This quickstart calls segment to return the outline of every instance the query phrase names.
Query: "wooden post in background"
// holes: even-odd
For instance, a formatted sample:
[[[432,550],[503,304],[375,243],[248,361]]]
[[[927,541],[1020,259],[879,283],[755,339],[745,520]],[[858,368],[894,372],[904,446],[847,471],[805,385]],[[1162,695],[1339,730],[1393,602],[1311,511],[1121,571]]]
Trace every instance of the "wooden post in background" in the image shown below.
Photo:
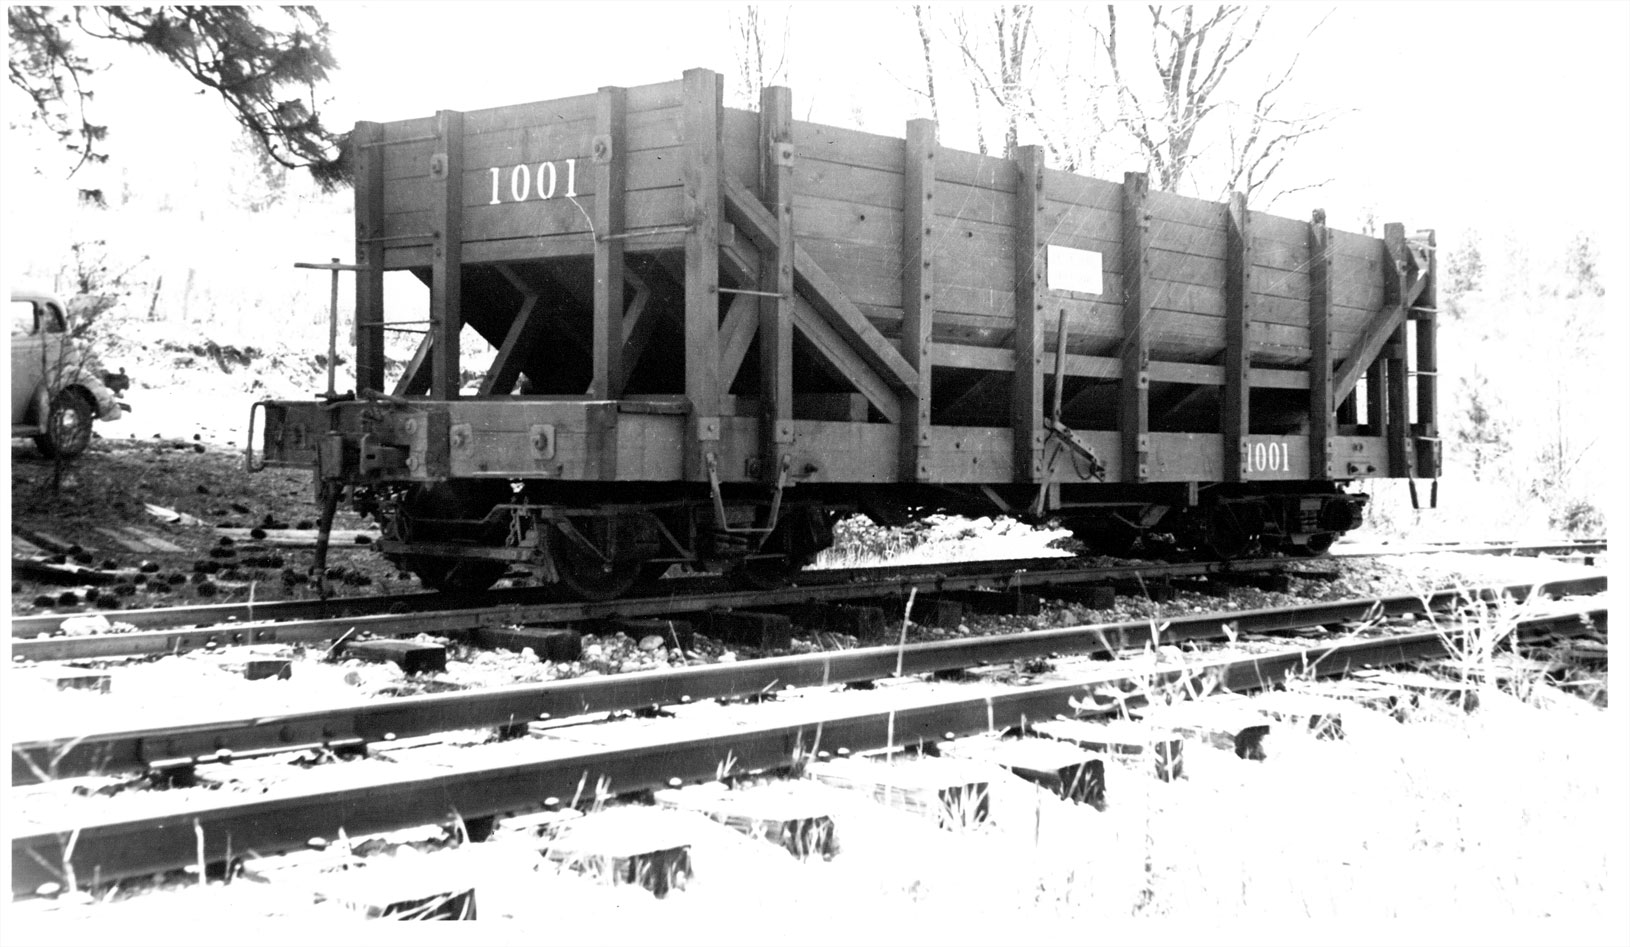
[[[1148,475],[1148,427],[1149,423],[1148,352],[1145,331],[1150,302],[1147,284],[1149,230],[1147,213],[1144,206],[1148,191],[1148,174],[1130,171],[1125,176],[1123,186],[1121,244],[1124,293],[1121,358],[1120,409],[1119,415],[1122,453],[1121,480],[1133,483],[1146,481]]]
[[[931,415],[932,334],[935,308],[934,227],[935,152],[937,147],[937,125],[931,120],[915,119],[907,123],[903,209],[902,295],[903,319],[900,344],[903,357],[918,373],[916,389],[902,397],[899,460],[900,479],[907,482],[925,482],[933,479]]]
[[[758,305],[758,340],[760,355],[760,477],[768,483],[778,482],[781,453],[794,442],[792,368],[793,321],[796,301],[794,278],[796,253],[793,214],[793,173],[795,152],[792,141],[791,89],[773,85],[761,91],[759,132],[760,178],[765,205],[776,217],[777,239],[775,248],[760,251],[759,290],[777,295],[760,299]]]
[[[1309,419],[1309,479],[1326,479],[1334,475],[1331,469],[1332,401],[1332,369],[1330,349],[1330,297],[1329,235],[1324,209],[1315,209],[1309,227],[1309,278],[1310,282],[1309,315],[1311,360],[1310,364]]]
[[[381,123],[357,122],[353,134],[353,183],[355,194],[356,243],[355,306],[354,314],[357,390],[384,390],[383,266],[385,253],[384,241],[384,135]]]
[[[1413,471],[1411,451],[1407,364],[1407,312],[1405,320],[1399,322],[1383,352],[1386,365],[1386,433],[1389,461],[1389,477],[1409,477]],[[1384,226],[1384,240],[1395,265],[1393,279],[1397,294],[1388,301],[1390,305],[1403,305],[1408,287],[1407,280],[1409,255],[1403,223],[1389,223]]]
[[[1018,173],[1014,202],[1015,214],[1014,374],[1012,384],[1013,476],[1014,482],[1036,482],[1042,478],[1042,459],[1045,434],[1042,426],[1044,330],[1041,312],[1046,292],[1045,234],[1040,221],[1044,210],[1043,191],[1045,171],[1045,152],[1039,145],[1020,146],[1015,161]]]
[[[1249,433],[1252,305],[1250,286],[1251,252],[1249,234],[1249,218],[1245,195],[1236,192],[1231,195],[1226,214],[1226,248],[1224,289],[1225,317],[1224,385],[1221,418],[1223,457],[1222,473],[1225,480],[1236,482],[1245,480],[1247,451],[1245,439]]]
[[[595,193],[592,220],[597,238],[594,249],[594,288],[591,345],[593,373],[588,397],[606,401],[620,396],[619,385],[622,379],[624,295],[625,291],[624,241],[605,238],[620,234],[625,230],[626,144],[624,134],[626,95],[622,88],[602,86],[597,97],[595,134],[591,147]]]
[[[1437,305],[1437,263],[1435,230],[1427,230],[1426,234],[1428,263],[1427,282],[1410,316],[1416,326],[1416,341],[1415,354],[1417,422],[1413,432],[1416,438],[1415,467],[1421,477],[1438,478],[1441,446],[1438,436],[1437,414],[1438,410]]]
[[[439,400],[456,400],[461,386],[459,341],[463,324],[461,311],[463,206],[462,191],[464,138],[462,113],[444,110],[436,113],[437,152],[432,155],[432,226],[435,232],[432,243],[432,271],[430,329],[435,339],[432,357],[433,372],[431,396]]]
[[[721,222],[720,177],[720,118],[722,89],[717,74],[702,68],[684,72],[682,112],[682,172],[685,214],[690,227],[685,238],[684,336],[685,340],[685,393],[691,404],[686,454],[686,479],[707,479],[705,452],[716,450],[720,437],[719,397],[719,230]]]

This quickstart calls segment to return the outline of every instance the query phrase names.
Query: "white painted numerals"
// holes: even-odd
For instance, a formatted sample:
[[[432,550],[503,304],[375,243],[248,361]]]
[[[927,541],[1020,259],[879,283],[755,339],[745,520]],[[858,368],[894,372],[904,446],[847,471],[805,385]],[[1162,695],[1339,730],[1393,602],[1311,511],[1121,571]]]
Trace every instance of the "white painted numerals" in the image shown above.
[[[1248,445],[1246,452],[1246,473],[1290,472],[1290,447],[1288,443],[1258,441]]]
[[[564,168],[563,174],[554,160],[537,164],[535,173],[532,165],[520,164],[509,169],[506,188],[504,169],[493,167],[488,169],[491,176],[491,197],[489,204],[525,201],[534,197],[545,201],[558,196],[576,198],[575,179],[576,158],[568,158],[563,160]],[[564,191],[559,189],[564,182]]]

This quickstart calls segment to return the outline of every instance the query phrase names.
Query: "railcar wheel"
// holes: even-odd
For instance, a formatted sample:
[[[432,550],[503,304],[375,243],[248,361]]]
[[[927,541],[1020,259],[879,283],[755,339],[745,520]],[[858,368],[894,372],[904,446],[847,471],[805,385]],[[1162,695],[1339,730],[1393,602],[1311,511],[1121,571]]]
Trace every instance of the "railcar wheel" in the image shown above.
[[[1225,561],[1247,557],[1259,551],[1262,527],[1260,511],[1255,505],[1239,504],[1220,504],[1205,514],[1202,536],[1199,544],[1202,550],[1220,560]]]
[[[482,519],[503,495],[500,491],[474,484],[438,483],[428,486],[415,486],[384,525],[384,531],[390,538],[406,541],[439,542],[479,545],[503,545],[504,535],[485,524],[449,521],[473,521]],[[397,559],[398,564],[418,577],[424,587],[448,593],[471,593],[485,591],[507,572],[508,564],[502,561],[405,554]]]
[[[549,546],[551,561],[555,570],[561,590],[586,601],[605,601],[617,598],[627,593],[647,572],[645,563],[638,560],[613,560],[608,563],[577,545],[556,526],[550,526]]]
[[[586,601],[609,601],[613,598],[623,597],[645,573],[645,563],[637,561],[619,561],[603,562],[583,549],[579,549],[558,530],[554,530],[548,552],[554,563],[554,573],[561,584],[562,590]]]

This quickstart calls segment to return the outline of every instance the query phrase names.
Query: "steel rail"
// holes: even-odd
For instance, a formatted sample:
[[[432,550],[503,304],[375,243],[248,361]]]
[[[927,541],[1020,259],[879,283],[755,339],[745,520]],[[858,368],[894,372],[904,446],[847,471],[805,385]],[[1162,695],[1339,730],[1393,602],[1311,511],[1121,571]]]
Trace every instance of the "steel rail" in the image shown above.
[[[1029,590],[1050,586],[1101,583],[1122,580],[1233,574],[1283,568],[1284,560],[1254,560],[1247,563],[1195,563],[1105,567],[1075,567],[1033,572],[1004,570],[956,574],[941,569],[912,576],[880,578],[862,584],[844,583],[799,586],[769,591],[728,591],[669,595],[596,602],[503,605],[427,612],[381,614],[280,622],[258,621],[189,628],[86,636],[12,640],[12,660],[70,660],[177,653],[207,647],[327,641],[347,632],[381,635],[450,634],[481,628],[521,625],[563,624],[600,619],[624,619],[732,609],[772,608],[848,599],[906,598],[909,593],[930,594],[982,589]]]
[[[308,620],[372,614],[441,611],[473,601],[476,607],[562,605],[549,599],[549,589],[534,587],[493,591],[479,596],[426,592],[330,599],[196,604],[177,607],[101,612],[110,622],[126,623],[140,629],[171,628],[208,623]],[[797,575],[797,588],[810,589],[886,579],[908,579],[920,576],[1038,576],[1051,571],[1086,568],[1071,556],[1008,560],[988,560],[903,567],[895,566],[803,571]],[[664,594],[641,596],[635,599],[701,595],[718,591],[722,583],[717,577],[697,576],[671,579],[658,584]],[[29,639],[55,631],[64,620],[87,612],[12,617],[12,636]],[[1231,565],[1233,571],[1261,571],[1309,560],[1242,560]],[[1145,578],[1156,575],[1164,563],[1151,563],[1138,567]]]
[[[248,852],[267,855],[303,846],[312,837],[360,836],[418,825],[531,811],[604,784],[614,795],[715,778],[722,773],[781,769],[826,752],[866,752],[1025,726],[1028,721],[1103,715],[1111,711],[1090,706],[1094,688],[1130,681],[1169,685],[1199,679],[1233,692],[1273,686],[1292,673],[1326,677],[1361,668],[1448,656],[1451,650],[1445,632],[1432,631],[1291,649],[1279,652],[1169,666],[1141,660],[1135,668],[1111,667],[1069,682],[1027,687],[979,687],[980,693],[951,699],[898,699],[884,708],[840,716],[812,715],[763,727],[739,729],[729,726],[676,740],[657,737],[636,744],[585,752],[546,743],[516,748],[532,751],[533,759],[475,766],[402,780],[358,779],[343,787],[318,790],[272,790],[251,800],[206,806],[175,805],[134,817],[83,818],[60,814],[51,823],[13,824],[12,896],[28,896],[48,882],[64,883],[68,866],[76,879],[111,880],[169,870],[204,861],[221,862]]]
[[[1154,626],[1148,621],[1087,625],[1003,635],[868,648],[502,687],[482,691],[395,698],[294,713],[193,722],[176,726],[91,734],[50,734],[13,742],[13,783],[181,766],[267,753],[356,746],[453,730],[511,726],[537,720],[678,704],[694,700],[743,697],[789,687],[819,686],[934,672],[1062,654],[1104,654],[1162,644],[1366,621],[1385,615],[1450,609],[1466,600],[1529,596],[1534,586],[1516,585],[1439,592],[1435,594],[1308,604],[1282,608],[1175,617]],[[1551,594],[1585,595],[1606,589],[1606,576],[1543,584]]]
[[[99,614],[111,621],[148,629],[234,622],[312,620],[393,612],[410,613],[448,610],[446,606],[474,598],[433,592],[408,593],[315,600],[278,600],[262,602],[226,602],[161,608],[41,614],[11,617],[11,635],[28,641],[55,632],[65,620],[87,614]],[[878,576],[902,577],[925,572],[948,575],[1019,572],[1038,580],[1047,571],[1072,568],[1070,556],[937,564],[920,567],[875,567],[835,570],[807,570],[798,574],[799,588],[852,583]],[[1319,558],[1239,560],[1229,564],[1213,563],[1222,571],[1249,572],[1316,564],[1323,560],[1398,555],[1460,552],[1470,554],[1548,554],[1578,550],[1605,551],[1606,540],[1587,540],[1574,543],[1524,546],[1497,544],[1411,548],[1396,551],[1334,552]],[[539,605],[549,592],[538,587],[491,592],[483,607]],[[668,579],[681,593],[695,594],[708,580]],[[1143,578],[1159,575],[1162,564],[1154,563],[1141,567]]]

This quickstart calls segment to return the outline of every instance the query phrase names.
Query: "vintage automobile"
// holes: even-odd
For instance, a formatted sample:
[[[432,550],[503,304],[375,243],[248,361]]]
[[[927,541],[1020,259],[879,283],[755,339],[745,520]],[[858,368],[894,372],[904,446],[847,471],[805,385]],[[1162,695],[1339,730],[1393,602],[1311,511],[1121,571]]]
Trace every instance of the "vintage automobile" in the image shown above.
[[[74,336],[72,323],[61,300],[47,292],[19,288],[11,293],[12,334],[11,353],[12,438],[32,437],[44,456],[68,458],[80,454],[90,443],[94,420],[113,421],[131,408],[117,399],[130,385],[124,373],[106,373],[82,341]]]

